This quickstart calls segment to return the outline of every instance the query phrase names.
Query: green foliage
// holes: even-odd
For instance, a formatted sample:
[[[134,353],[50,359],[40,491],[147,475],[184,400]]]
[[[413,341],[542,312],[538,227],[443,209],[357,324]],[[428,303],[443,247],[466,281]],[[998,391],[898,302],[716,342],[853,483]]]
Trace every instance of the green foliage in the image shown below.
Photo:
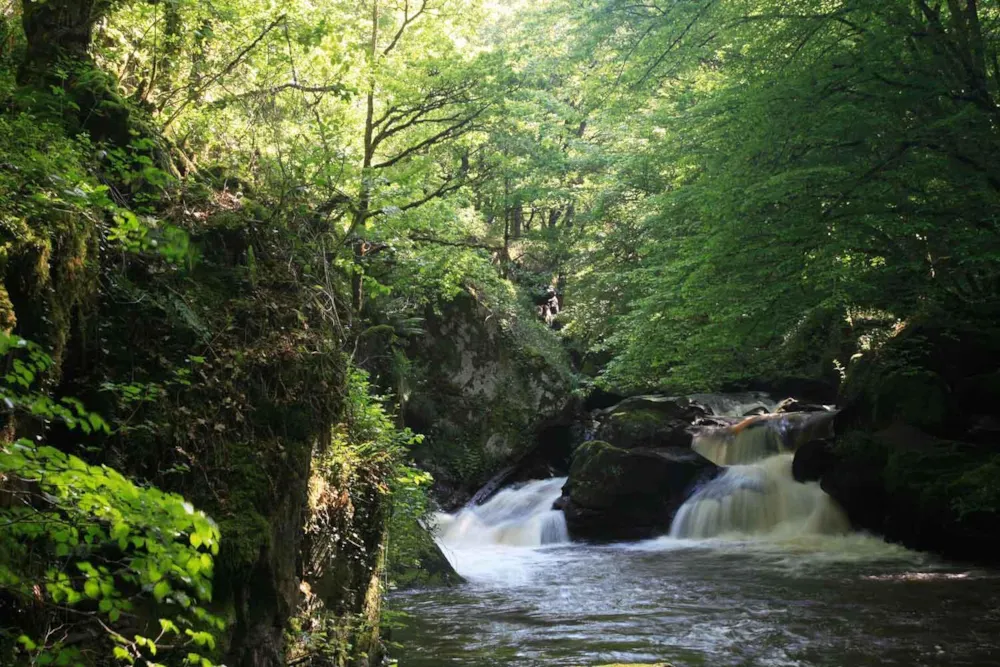
[[[581,338],[592,354],[612,353],[605,381],[625,386],[688,389],[767,375],[802,322],[818,314],[882,309],[905,321],[933,306],[961,318],[988,320],[997,307],[989,292],[996,285],[998,174],[990,155],[996,152],[996,72],[989,65],[1000,44],[994,4],[952,3],[933,9],[926,3],[802,2],[790,13],[785,3],[757,0],[724,3],[682,3],[665,13],[660,7],[607,0],[582,7],[555,2],[548,11],[552,21],[567,20],[587,52],[565,56],[588,73],[589,85],[608,88],[584,138],[606,157],[604,173],[583,181],[580,191],[585,228],[572,243],[570,335]]]
[[[374,656],[379,649],[378,629],[387,560],[405,562],[413,559],[414,536],[426,512],[429,475],[414,468],[408,461],[410,447],[422,439],[407,429],[398,429],[384,404],[385,398],[373,394],[366,372],[356,368],[347,376],[344,419],[333,429],[330,444],[315,453],[310,488],[310,517],[306,527],[307,545],[304,556],[304,574],[308,588],[290,635],[290,659],[313,655],[341,666],[362,653]]]
[[[11,608],[39,606],[45,608],[70,610],[71,621],[63,628],[32,637],[17,630],[17,626],[0,628],[0,638],[6,643],[16,638],[29,664],[89,664],[83,649],[72,637],[75,632],[99,632],[100,641],[116,659],[132,664],[141,659],[151,664],[166,659],[165,650],[198,656],[198,664],[208,665],[217,632],[225,628],[224,621],[211,615],[202,605],[212,600],[213,555],[218,553],[219,531],[212,521],[178,496],[138,486],[112,469],[90,465],[52,448],[18,440],[0,451],[0,473],[12,502],[0,512],[3,528],[0,548],[5,557],[0,564],[0,588]]]
[[[141,487],[107,466],[92,466],[75,456],[24,438],[0,444],[0,608],[11,614],[0,627],[0,656],[17,664],[47,665],[94,664],[93,648],[102,647],[106,658],[133,665],[139,660],[151,665],[182,653],[190,663],[209,667],[217,633],[225,628],[225,621],[212,615],[204,606],[212,600],[213,557],[219,552],[219,531],[214,522],[177,495],[165,493],[154,487]],[[0,395],[11,418],[21,413],[45,420],[56,420],[85,434],[110,431],[106,422],[71,398],[56,402],[33,388],[37,377],[51,366],[52,359],[37,346],[18,337],[2,336],[0,352],[13,360]]]
[[[57,401],[52,399],[49,395],[37,389],[37,385],[52,365],[52,358],[36,344],[16,336],[11,336],[0,331],[0,357],[10,361],[10,370],[3,378],[0,387],[0,399],[8,411],[28,415],[47,424],[57,420],[70,429],[79,429],[85,434],[110,431],[108,425],[100,415],[87,411],[79,400],[71,397],[64,397]]]
[[[976,519],[978,514],[996,515],[1000,510],[1000,484],[996,475],[1000,468],[1000,456],[979,447],[962,443],[943,441],[929,447],[907,451],[895,451],[890,454],[886,471],[886,487],[889,492],[914,499],[920,507],[952,513],[959,521]]]

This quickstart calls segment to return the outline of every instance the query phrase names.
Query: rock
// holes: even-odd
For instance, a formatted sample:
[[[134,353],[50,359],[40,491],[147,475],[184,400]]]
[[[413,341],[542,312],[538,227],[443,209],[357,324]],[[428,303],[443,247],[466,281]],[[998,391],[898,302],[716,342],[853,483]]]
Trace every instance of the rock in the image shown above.
[[[1000,475],[1000,454],[995,446],[984,446],[941,439],[904,424],[896,424],[873,435],[853,432],[839,438],[835,450],[835,462],[823,476],[821,487],[842,505],[854,525],[911,548],[936,552],[945,556],[994,564],[1000,562],[997,537],[1000,533],[1000,487],[994,482]]]
[[[799,482],[819,481],[836,462],[836,458],[833,451],[833,444],[826,440],[812,440],[799,447],[794,454],[792,469],[793,477]]]
[[[742,417],[759,416],[769,414],[769,412],[767,408],[763,406],[759,406],[743,413]]]
[[[865,461],[848,458],[837,462],[825,472],[821,480],[821,488],[835,500],[844,509],[855,528],[879,534],[884,534],[884,530],[887,500],[885,491],[882,468]]]
[[[702,417],[695,420],[692,425],[697,432],[698,427],[721,428],[727,428],[735,426],[741,423],[746,417],[735,417],[719,416],[709,415],[711,416]],[[759,415],[750,415],[753,416],[761,416]]]
[[[690,447],[693,437],[689,430],[690,422],[672,417],[668,413],[650,409],[618,412],[608,415],[597,429],[595,436],[598,440],[604,440],[618,447],[629,449],[641,447],[651,448],[662,447]]]
[[[435,494],[446,508],[459,505],[500,469],[518,462],[535,445],[539,426],[561,417],[571,402],[574,379],[566,353],[555,334],[535,320],[534,314],[526,308],[513,315],[522,331],[518,336],[471,293],[461,292],[453,301],[428,307],[425,319],[426,335],[412,339],[406,355],[414,362],[409,397],[402,414],[405,424],[426,437],[413,451],[415,461],[435,476]]]
[[[777,413],[808,412],[825,412],[829,411],[825,405],[804,402],[794,398],[787,398],[778,403],[773,412]]]
[[[854,524],[910,547],[937,552],[946,556],[995,563],[1000,561],[997,536],[1000,532],[1000,441],[993,416],[1000,401],[1000,335],[994,319],[968,325],[940,313],[897,327],[882,345],[863,354],[850,365],[840,401],[844,407],[835,419],[837,461],[823,476],[821,486],[844,506]]]
[[[641,395],[630,397],[603,411],[601,415],[605,417],[624,412],[651,411],[659,413],[666,417],[682,420],[691,423],[696,419],[710,414],[706,408],[690,398],[684,397],[673,397],[658,395]]]
[[[418,535],[406,535],[408,539],[414,540],[415,544],[409,551],[415,555],[415,560],[403,563],[397,562],[390,563],[389,576],[393,586],[398,590],[437,586],[453,586],[464,582],[463,578],[458,574],[438,544],[427,530],[421,528]]]
[[[563,490],[564,498],[561,503],[570,533],[576,539],[602,541],[643,539],[667,532],[676,511],[697,487],[719,474],[720,468],[691,450],[683,448],[637,449],[626,450],[602,441],[591,441],[580,446],[575,453],[568,480]]]
[[[692,437],[689,428],[695,421],[706,416],[708,412],[704,407],[685,397],[670,397],[655,395],[645,395],[628,398],[607,409],[597,412],[598,426],[593,437],[622,448],[691,447]]]
[[[615,406],[622,402],[625,398],[625,396],[598,388],[593,388],[587,395],[584,401],[583,410],[589,412],[596,410],[604,410]]]

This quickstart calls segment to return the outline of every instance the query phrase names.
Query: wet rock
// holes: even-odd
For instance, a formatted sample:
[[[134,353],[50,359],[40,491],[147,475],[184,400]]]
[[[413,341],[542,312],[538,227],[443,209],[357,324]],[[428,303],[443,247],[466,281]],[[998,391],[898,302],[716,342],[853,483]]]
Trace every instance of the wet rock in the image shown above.
[[[595,435],[596,439],[607,441],[618,447],[629,449],[641,447],[653,448],[660,447],[691,447],[692,436],[689,430],[690,422],[672,417],[667,413],[649,409],[612,413],[598,427]]]
[[[804,402],[794,398],[786,398],[778,403],[774,411],[776,413],[811,412],[827,412],[828,408],[824,405]]]
[[[625,412],[648,411],[659,413],[666,417],[682,420],[689,423],[710,413],[703,405],[687,397],[674,397],[658,395],[641,395],[630,397],[603,411],[601,415],[605,417]]]
[[[794,479],[799,482],[820,481],[826,472],[832,468],[836,462],[836,457],[833,450],[833,443],[827,440],[812,440],[799,447],[796,451],[793,460],[792,471]]]
[[[838,462],[823,474],[821,488],[839,503],[845,511],[855,528],[879,534],[884,534],[887,499],[886,495],[882,468],[859,460],[845,459]]]
[[[405,536],[415,544],[410,550],[415,557],[408,562],[391,562],[389,570],[389,577],[393,587],[399,590],[436,586],[451,586],[461,584],[464,580],[456,571],[428,530],[421,528],[418,534]]]
[[[743,413],[743,417],[757,416],[764,415],[768,414],[769,412],[767,408],[763,406],[759,406]]]
[[[674,514],[696,487],[715,477],[722,469],[696,453],[686,448],[636,449],[626,450],[602,441],[585,442],[575,453],[568,480],[563,490],[564,498],[561,503],[570,533],[575,539],[602,541],[643,539],[668,532]]]
[[[709,428],[726,428],[734,426],[741,423],[746,417],[735,417],[719,416],[709,415],[711,416],[702,417],[695,420],[692,425],[696,432],[700,427]]]

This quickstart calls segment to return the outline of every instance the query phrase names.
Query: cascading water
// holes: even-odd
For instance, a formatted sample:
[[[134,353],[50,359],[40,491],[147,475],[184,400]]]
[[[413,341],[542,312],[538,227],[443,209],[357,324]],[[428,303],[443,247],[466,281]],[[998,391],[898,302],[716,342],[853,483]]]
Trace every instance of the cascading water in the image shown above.
[[[710,409],[713,415],[741,417],[754,410],[762,408],[769,412],[773,411],[778,403],[769,394],[762,392],[744,392],[742,393],[716,394],[699,393],[688,396],[688,398]]]
[[[678,511],[671,525],[670,537],[701,539],[725,536],[749,536],[786,539],[807,535],[838,535],[850,532],[850,524],[844,512],[815,482],[798,483],[792,475],[793,450],[801,443],[828,433],[832,423],[832,413],[791,413],[751,418],[734,426],[706,429],[695,437],[693,449],[717,464],[729,466],[718,476],[693,494]]]
[[[815,483],[799,484],[791,476],[792,452],[802,443],[827,434],[833,413],[763,415],[739,421],[749,401],[733,399],[728,415],[716,412],[713,426],[699,427],[693,447],[727,469],[696,491],[676,513],[669,536],[625,545],[559,544],[568,540],[562,513],[551,509],[566,480],[553,478],[504,489],[487,501],[438,518],[438,539],[443,551],[469,585],[396,593],[393,604],[409,613],[409,622],[393,636],[405,647],[399,663],[412,667],[464,666],[533,667],[544,665],[651,664],[870,667],[892,663],[945,667],[995,664],[1000,645],[994,631],[1000,606],[1000,575],[945,565],[863,533],[852,533],[843,512]]]
[[[850,531],[850,524],[845,514],[816,483],[799,483],[792,478],[792,454],[780,454],[753,464],[732,466],[699,490],[678,511],[671,526],[670,537],[700,539],[724,536],[763,536],[780,539],[789,539],[804,535],[830,535],[845,534]]]
[[[466,507],[454,515],[440,514],[436,517],[438,539],[446,547],[501,545],[512,546],[538,546],[568,542],[569,537],[563,512],[551,508],[559,496],[567,478],[555,478],[546,480],[534,481],[502,490],[482,505]]]
[[[752,463],[785,452],[792,452],[800,445],[814,439],[832,436],[833,411],[813,413],[795,413],[764,415],[748,418],[737,424],[726,427],[704,427],[695,436],[692,446],[698,453],[719,465],[735,465]]]

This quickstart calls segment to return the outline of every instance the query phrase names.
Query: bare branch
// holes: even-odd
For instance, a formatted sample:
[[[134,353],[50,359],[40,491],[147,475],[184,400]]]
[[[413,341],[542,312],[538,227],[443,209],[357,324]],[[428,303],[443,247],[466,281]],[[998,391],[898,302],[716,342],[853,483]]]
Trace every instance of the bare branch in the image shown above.
[[[422,0],[419,10],[411,16],[409,14],[409,0],[405,0],[404,11],[404,19],[402,24],[388,45],[383,51],[383,56],[388,56],[390,52],[394,49],[408,27],[422,15],[424,14],[427,8],[429,0]]]
[[[482,107],[469,116],[420,142],[402,151],[393,157],[372,166],[377,169],[387,168],[444,140],[461,134],[467,131],[468,126],[485,111],[487,107]]]

